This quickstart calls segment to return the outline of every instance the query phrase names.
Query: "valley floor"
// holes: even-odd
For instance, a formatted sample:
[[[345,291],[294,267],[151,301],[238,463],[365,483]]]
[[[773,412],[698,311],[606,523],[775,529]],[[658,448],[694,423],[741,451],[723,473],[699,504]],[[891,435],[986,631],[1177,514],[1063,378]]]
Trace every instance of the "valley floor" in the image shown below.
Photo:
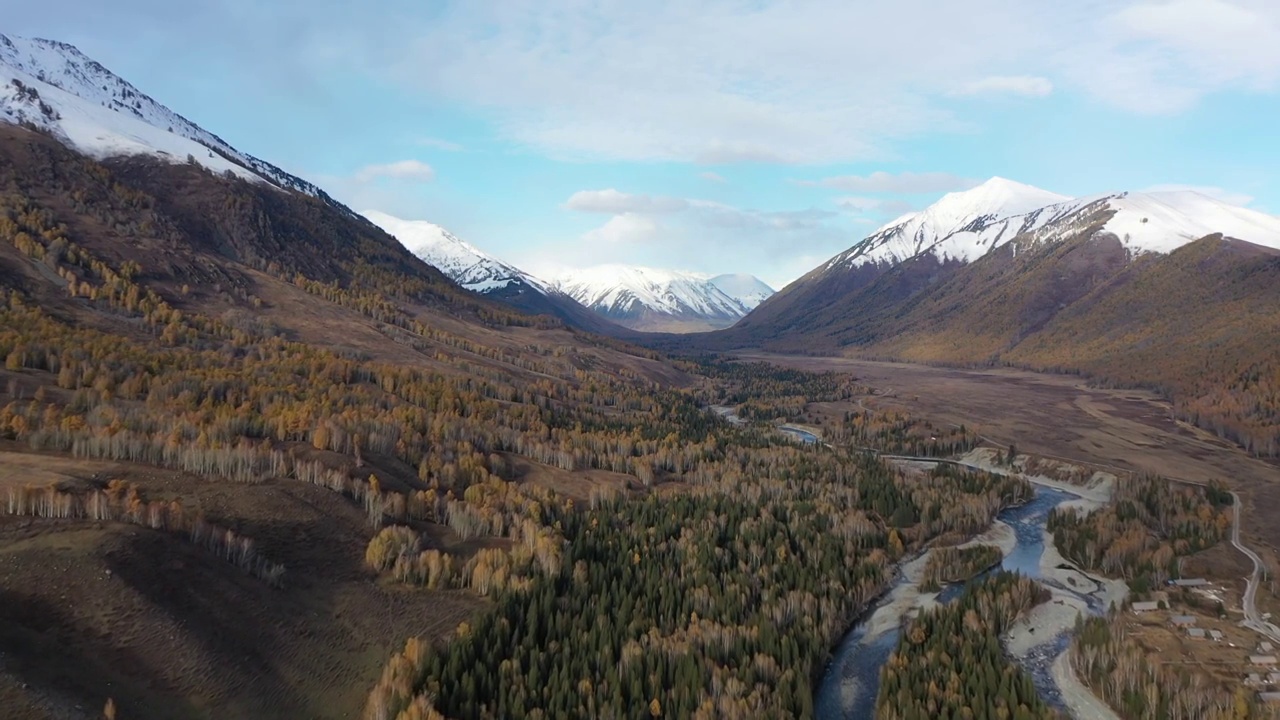
[[[1150,392],[1089,387],[1085,378],[1008,369],[967,370],[837,357],[788,356],[746,351],[738,357],[818,372],[833,371],[853,373],[859,381],[876,389],[877,396],[865,402],[876,407],[900,407],[914,416],[978,429],[987,441],[1003,447],[1015,443],[1020,451],[1102,469],[1151,472],[1177,480],[1201,483],[1216,479],[1227,481],[1245,500],[1244,533],[1273,553],[1280,547],[1280,525],[1270,521],[1280,510],[1280,466],[1250,456],[1235,446],[1198,429],[1173,420],[1169,404]]]

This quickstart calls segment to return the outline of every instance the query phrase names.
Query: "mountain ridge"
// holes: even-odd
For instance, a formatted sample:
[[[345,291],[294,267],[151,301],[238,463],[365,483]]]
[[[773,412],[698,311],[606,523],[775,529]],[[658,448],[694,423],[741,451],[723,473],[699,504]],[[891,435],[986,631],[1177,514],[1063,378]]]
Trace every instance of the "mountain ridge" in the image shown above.
[[[687,332],[727,327],[741,319],[762,300],[756,297],[772,289],[753,276],[724,274],[712,277],[706,274],[618,264],[609,264],[563,272],[555,280],[555,286],[585,306],[614,321],[636,330],[647,331]],[[740,290],[741,298],[733,294]],[[730,288],[728,293],[720,285]]]
[[[51,132],[85,154],[98,159],[128,155],[147,154],[175,164],[191,160],[216,172],[229,171],[245,179],[253,179],[322,199],[341,207],[317,186],[266,161],[236,149],[221,138],[165,106],[69,44],[51,40],[0,34],[0,117],[14,123],[28,123]]]

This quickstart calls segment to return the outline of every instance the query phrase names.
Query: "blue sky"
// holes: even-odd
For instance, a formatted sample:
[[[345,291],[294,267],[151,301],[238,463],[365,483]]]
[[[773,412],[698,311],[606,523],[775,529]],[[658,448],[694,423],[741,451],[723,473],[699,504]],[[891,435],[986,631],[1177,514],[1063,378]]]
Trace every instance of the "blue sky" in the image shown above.
[[[69,41],[154,97],[239,147],[317,182],[354,207],[436,222],[485,250],[545,276],[567,267],[617,261],[708,272],[751,272],[779,287],[908,209],[996,174],[1072,195],[1173,185],[1195,187],[1258,210],[1280,212],[1280,4],[1272,0],[903,0],[893,3],[845,0],[651,0],[490,0],[464,3],[211,0],[188,4],[157,0],[0,2],[3,32]]]

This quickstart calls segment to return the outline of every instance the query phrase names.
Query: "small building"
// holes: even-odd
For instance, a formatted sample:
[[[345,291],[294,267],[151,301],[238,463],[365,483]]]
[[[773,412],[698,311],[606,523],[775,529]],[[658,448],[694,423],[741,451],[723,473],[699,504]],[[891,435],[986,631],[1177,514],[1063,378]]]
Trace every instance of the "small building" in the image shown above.
[[[1259,648],[1259,653],[1270,653],[1273,651],[1273,647],[1272,643],[1265,641],[1260,643]]]
[[[1270,685],[1280,685],[1280,673],[1276,672],[1272,672],[1267,675],[1266,683]]]
[[[1221,642],[1224,638],[1223,632],[1216,630],[1208,630],[1209,638],[1216,642]]]
[[[1178,579],[1173,581],[1173,584],[1180,587],[1201,587],[1209,584],[1207,580],[1203,578],[1187,578],[1185,579]]]
[[[1139,614],[1158,610],[1158,602],[1154,601],[1145,601],[1141,602],[1134,602],[1131,607],[1133,612]]]
[[[1206,633],[1204,629],[1192,627],[1187,629],[1187,633],[1189,637],[1196,639],[1203,639],[1206,637]]]
[[[1260,692],[1258,695],[1258,699],[1262,702],[1269,704],[1273,704],[1280,703],[1280,692]]]
[[[1251,655],[1249,658],[1250,665],[1262,667],[1269,667],[1277,665],[1277,658],[1273,655]]]
[[[1190,615],[1178,615],[1171,617],[1170,622],[1176,627],[1189,627],[1195,625],[1197,621],[1197,617]]]
[[[1259,687],[1264,685],[1265,683],[1262,677],[1259,673],[1250,673],[1243,681],[1243,685],[1250,687]]]

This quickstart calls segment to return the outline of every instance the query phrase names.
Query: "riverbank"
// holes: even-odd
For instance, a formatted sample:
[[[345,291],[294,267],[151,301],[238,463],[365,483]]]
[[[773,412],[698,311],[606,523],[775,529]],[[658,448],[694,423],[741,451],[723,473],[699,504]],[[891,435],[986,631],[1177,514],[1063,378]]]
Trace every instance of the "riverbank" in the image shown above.
[[[867,637],[874,637],[901,627],[903,619],[913,617],[938,605],[939,592],[922,592],[920,586],[923,580],[924,570],[933,551],[929,549],[900,566],[902,578],[866,621]],[[1002,558],[1008,557],[1018,543],[1013,527],[998,519],[983,533],[956,547],[964,548],[980,545],[993,545],[1000,549]]]
[[[1112,474],[1099,471],[1093,473],[1088,481],[1082,484],[1071,483],[1046,476],[1024,473],[1017,462],[1013,467],[996,463],[996,457],[1000,451],[989,448],[976,448],[958,459],[958,463],[997,474],[1019,476],[1034,484],[1075,495],[1077,498],[1063,503],[1061,507],[1089,512],[1110,502],[1114,493],[1116,477]]]
[[[1069,566],[1053,544],[1053,537],[1044,529],[1047,516],[1056,507],[1074,507],[1085,510],[1098,507],[1108,499],[1113,486],[1101,481],[1086,489],[1047,478],[1027,478],[1039,487],[1033,498],[1022,504],[1002,510],[985,532],[969,539],[959,547],[987,544],[998,547],[1002,556],[1001,567],[1043,581],[1053,594],[1049,601],[1033,609],[1000,639],[1008,651],[1032,676],[1038,691],[1063,703],[1081,718],[1105,717],[1091,714],[1071,693],[1061,692],[1049,665],[1061,651],[1078,616],[1099,611],[1124,597],[1122,584],[1095,579]],[[938,605],[942,597],[949,597],[955,588],[925,594],[920,588],[931,550],[900,562],[896,581],[867,615],[850,630],[834,652],[818,691],[822,720],[848,720],[872,715],[880,668],[894,650],[903,622]],[[1022,476],[1018,468],[992,467],[994,473]]]
[[[1054,544],[1052,534],[1045,530],[1043,534],[1044,547],[1039,564],[1040,577],[1062,586],[1046,585],[1052,599],[1034,608],[1016,621],[1005,636],[1006,648],[1015,657],[1026,657],[1032,649],[1047,642],[1073,627],[1078,616],[1090,614],[1089,603],[1079,595],[1093,596],[1104,612],[1113,605],[1121,606],[1130,590],[1124,580],[1092,577],[1077,569],[1063,557]]]
[[[1092,577],[1078,570],[1060,554],[1049,531],[1042,530],[1044,547],[1039,564],[1040,577],[1059,585],[1045,584],[1051,595],[1049,600],[1037,606],[1014,622],[1003,638],[1006,649],[1012,656],[1024,661],[1035,655],[1034,651],[1073,629],[1078,618],[1091,614],[1090,603],[1080,596],[1085,595],[1095,598],[1103,613],[1113,605],[1121,606],[1130,590],[1124,580]],[[1052,665],[1052,675],[1063,701],[1073,716],[1079,720],[1119,720],[1099,698],[1077,679],[1066,655],[1067,651],[1063,650]]]
[[[865,623],[867,639],[874,638],[885,633],[899,629],[904,618],[937,606],[938,593],[921,593],[920,588],[924,569],[927,563],[931,550],[927,550],[915,558],[902,564],[900,568],[902,578],[867,619]]]
[[[1051,667],[1052,676],[1060,691],[1063,699],[1075,720],[1122,720],[1117,714],[1080,681],[1070,661],[1069,650],[1063,652],[1056,658]]]

